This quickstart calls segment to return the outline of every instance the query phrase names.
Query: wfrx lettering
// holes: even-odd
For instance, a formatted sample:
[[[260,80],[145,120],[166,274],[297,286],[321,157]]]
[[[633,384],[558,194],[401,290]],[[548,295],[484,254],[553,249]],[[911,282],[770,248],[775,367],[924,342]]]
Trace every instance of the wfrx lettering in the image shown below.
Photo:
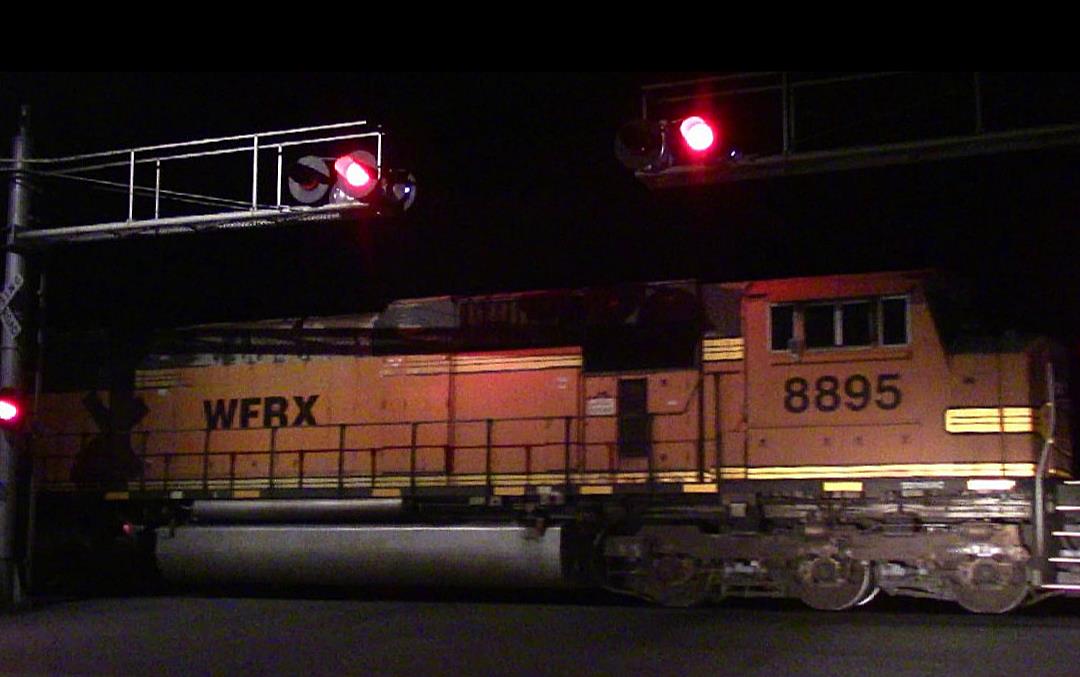
[[[296,427],[306,425],[318,425],[312,410],[319,395],[286,397],[280,396],[203,400],[203,406],[208,430],[221,429],[263,427]]]

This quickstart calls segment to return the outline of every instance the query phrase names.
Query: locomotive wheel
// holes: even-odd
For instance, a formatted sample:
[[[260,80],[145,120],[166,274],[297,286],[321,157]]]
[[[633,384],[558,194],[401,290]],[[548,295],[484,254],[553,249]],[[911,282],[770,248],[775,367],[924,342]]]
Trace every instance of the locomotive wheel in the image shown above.
[[[1015,609],[1025,602],[1029,592],[1024,566],[1018,563],[1002,562],[982,558],[968,561],[960,566],[952,586],[956,601],[964,608],[975,613],[1005,613]]]
[[[812,556],[801,561],[794,571],[798,598],[812,608],[833,611],[844,610],[868,601],[876,594],[870,563],[839,556]]]
[[[710,578],[707,571],[703,571],[699,563],[693,558],[670,555],[659,555],[651,558],[634,577],[633,588],[637,593],[651,601],[663,606],[684,608],[700,605],[709,598]]]

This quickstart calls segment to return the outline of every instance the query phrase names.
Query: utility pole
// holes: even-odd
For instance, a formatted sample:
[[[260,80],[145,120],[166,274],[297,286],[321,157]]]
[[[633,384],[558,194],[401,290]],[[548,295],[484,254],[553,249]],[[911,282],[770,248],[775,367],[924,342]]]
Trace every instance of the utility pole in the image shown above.
[[[16,300],[25,276],[25,260],[16,247],[16,233],[29,224],[29,188],[25,171],[25,159],[31,154],[28,130],[29,107],[23,106],[20,112],[19,131],[12,144],[12,156],[13,164],[10,184],[7,227],[4,233],[4,260],[2,297],[6,300],[0,312],[0,387],[8,387],[20,390],[23,384],[20,342],[21,325]],[[19,493],[26,487],[19,487],[18,477],[19,455],[23,450],[16,433],[0,432],[0,609],[10,609],[22,603],[21,566],[17,550]]]

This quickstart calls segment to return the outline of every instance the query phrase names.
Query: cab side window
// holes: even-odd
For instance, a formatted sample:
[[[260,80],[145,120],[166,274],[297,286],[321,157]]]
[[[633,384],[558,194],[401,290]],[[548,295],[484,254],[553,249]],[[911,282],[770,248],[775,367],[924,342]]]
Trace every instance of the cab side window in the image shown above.
[[[797,304],[778,304],[770,306],[770,350],[775,351],[790,350],[793,340],[800,339],[806,348],[816,350],[881,346],[903,346],[910,342],[908,297],[904,296],[889,297]]]
[[[795,337],[794,331],[795,309],[794,305],[773,305],[770,310],[770,348],[774,351],[781,351],[788,350],[791,342]]]
[[[881,299],[881,344],[887,346],[907,345],[910,341],[909,332],[909,313],[907,297],[892,297]]]
[[[804,307],[803,314],[805,344],[807,348],[828,348],[836,345],[835,309],[833,305],[811,305]]]

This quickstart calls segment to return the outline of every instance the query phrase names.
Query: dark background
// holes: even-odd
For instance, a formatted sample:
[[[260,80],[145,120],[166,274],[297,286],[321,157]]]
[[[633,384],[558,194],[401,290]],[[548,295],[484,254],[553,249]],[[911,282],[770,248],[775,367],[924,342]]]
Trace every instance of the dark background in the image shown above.
[[[696,74],[674,73],[437,74],[379,73],[96,74],[92,73],[9,73],[0,75],[0,133],[15,134],[18,104],[31,104],[35,156],[46,157],[363,119],[384,125],[389,162],[413,170],[419,183],[418,202],[401,218],[53,247],[38,259],[48,271],[46,324],[53,330],[128,325],[159,327],[218,321],[378,310],[393,298],[600,285],[628,281],[695,278],[712,281],[909,268],[939,268],[966,276],[991,328],[1049,333],[1074,346],[1080,336],[1080,302],[1074,288],[1080,217],[1077,148],[1062,148],[651,192],[614,159],[614,134],[622,123],[640,114],[640,85]],[[913,85],[838,91],[803,113],[808,149],[891,140],[899,132],[958,133],[971,123],[962,90],[951,97]],[[1078,121],[1079,79],[1072,74],[987,74],[986,116],[991,128]],[[125,212],[101,214],[100,204],[62,183],[45,182],[33,196],[31,209],[40,227],[123,219]],[[774,119],[770,110],[757,117],[730,101],[723,110],[733,137]]]

